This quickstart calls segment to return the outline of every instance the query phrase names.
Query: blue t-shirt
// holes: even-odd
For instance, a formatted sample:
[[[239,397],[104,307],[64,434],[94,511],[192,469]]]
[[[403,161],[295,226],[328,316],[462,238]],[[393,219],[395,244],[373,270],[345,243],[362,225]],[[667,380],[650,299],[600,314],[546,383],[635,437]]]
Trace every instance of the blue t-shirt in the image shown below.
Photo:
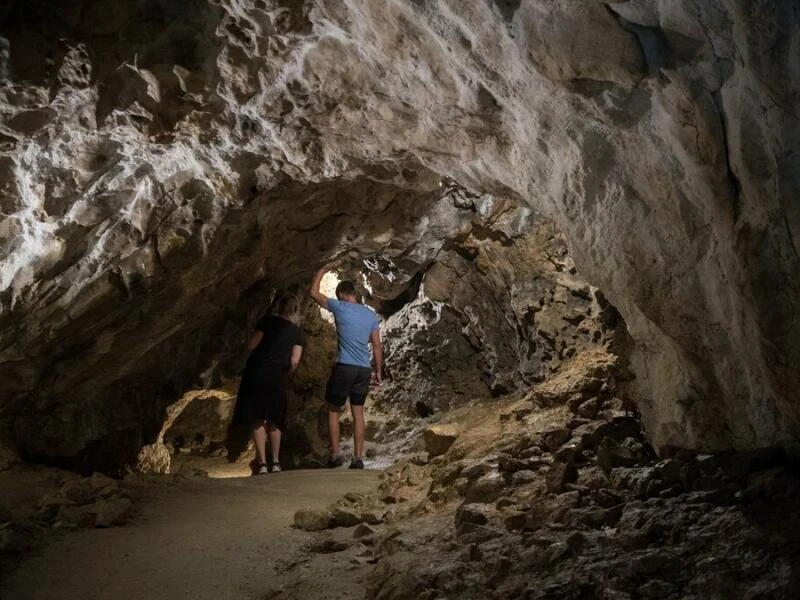
[[[336,325],[338,341],[338,351],[337,362],[365,367],[371,367],[369,348],[369,342],[372,331],[379,329],[379,323],[376,313],[365,305],[327,298],[328,309],[333,315]]]

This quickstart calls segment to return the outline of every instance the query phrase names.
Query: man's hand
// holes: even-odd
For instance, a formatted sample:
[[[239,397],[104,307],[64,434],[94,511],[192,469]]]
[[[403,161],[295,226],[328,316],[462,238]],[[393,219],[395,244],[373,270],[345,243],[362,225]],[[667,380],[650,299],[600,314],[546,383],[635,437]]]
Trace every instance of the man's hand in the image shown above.
[[[336,260],[327,264],[316,273],[309,288],[309,294],[314,301],[320,306],[325,309],[328,309],[327,297],[321,293],[320,286],[322,279],[325,275],[327,273],[338,265],[340,261]]]
[[[380,371],[375,371],[374,373],[373,371],[372,381],[373,385],[378,386],[382,385],[382,375]]]

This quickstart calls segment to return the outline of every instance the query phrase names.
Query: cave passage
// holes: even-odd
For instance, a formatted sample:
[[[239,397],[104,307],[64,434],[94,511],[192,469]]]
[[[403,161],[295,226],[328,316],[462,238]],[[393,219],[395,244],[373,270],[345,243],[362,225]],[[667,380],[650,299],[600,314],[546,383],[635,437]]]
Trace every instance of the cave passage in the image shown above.
[[[507,235],[502,220],[486,225],[478,215],[471,233],[447,241],[428,264],[407,263],[404,269],[386,255],[359,255],[357,248],[350,251],[348,260],[324,277],[321,290],[331,298],[340,280],[349,279],[356,283],[359,296],[379,314],[385,349],[385,383],[370,393],[369,454],[382,465],[411,450],[422,427],[454,409],[525,391],[533,384],[544,381],[586,352],[603,352],[616,358],[616,335],[625,335],[624,324],[600,292],[579,278],[563,235],[541,218],[531,230]],[[304,359],[292,379],[289,421],[283,444],[283,465],[289,468],[319,466],[327,461],[324,392],[336,351],[336,338],[331,313],[309,303],[302,279],[282,286],[276,281],[258,283],[246,295],[269,292],[247,316],[254,323],[277,295],[297,294],[306,305],[303,322],[307,342]],[[157,470],[168,471],[166,454],[225,455],[234,462],[247,459],[247,433],[237,432],[238,443],[228,438],[238,374],[235,370],[222,388],[191,389],[167,408],[168,421],[139,458],[139,468],[153,468],[153,453],[163,458]],[[350,417],[344,416],[344,433],[350,434]],[[610,399],[615,393],[607,388],[605,395]]]
[[[5,0],[0,15],[0,597],[52,597],[55,584],[39,585],[37,569],[55,581],[79,569],[22,563],[41,548],[106,564],[95,583],[128,582],[138,598],[186,592],[184,587],[137,588],[141,573],[179,562],[184,550],[163,539],[151,555],[137,542],[130,564],[113,551],[113,540],[153,519],[174,532],[203,530],[184,557],[202,568],[197,596],[236,597],[242,571],[232,567],[219,582],[206,578],[208,556],[268,570],[276,587],[250,581],[246,592],[256,598],[316,598],[330,591],[336,570],[354,573],[341,597],[396,598],[795,599],[800,589],[798,514],[800,435],[800,252],[798,120],[800,17],[796,1],[623,2],[466,0],[342,2],[338,0]],[[328,315],[304,299],[303,327],[309,343],[289,388],[290,411],[281,460],[288,473],[250,478],[251,447],[231,425],[249,330],[282,293],[304,295],[314,271],[334,260],[343,261],[324,288],[350,278],[381,319],[387,378],[368,398],[367,467],[363,477],[319,468],[327,459],[324,388],[336,355],[336,333]],[[248,558],[237,557],[223,526],[229,516],[238,532],[268,504],[259,486],[286,502],[270,524],[286,552],[279,558],[247,536]],[[305,490],[316,499],[306,507],[289,500]],[[342,415],[344,439],[353,425]]]

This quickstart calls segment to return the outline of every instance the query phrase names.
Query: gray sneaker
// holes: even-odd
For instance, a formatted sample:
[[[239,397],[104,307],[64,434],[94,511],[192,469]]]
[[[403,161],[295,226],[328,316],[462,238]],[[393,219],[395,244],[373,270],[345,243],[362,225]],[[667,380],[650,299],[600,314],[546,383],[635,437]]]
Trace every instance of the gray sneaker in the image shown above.
[[[274,463],[271,467],[270,473],[278,473],[282,471],[282,470],[279,464],[278,463]]]
[[[257,473],[259,475],[268,474],[269,472],[267,465],[262,465],[258,468]]]
[[[344,459],[340,453],[339,455],[331,456],[327,463],[327,468],[336,468],[342,466],[344,463]]]

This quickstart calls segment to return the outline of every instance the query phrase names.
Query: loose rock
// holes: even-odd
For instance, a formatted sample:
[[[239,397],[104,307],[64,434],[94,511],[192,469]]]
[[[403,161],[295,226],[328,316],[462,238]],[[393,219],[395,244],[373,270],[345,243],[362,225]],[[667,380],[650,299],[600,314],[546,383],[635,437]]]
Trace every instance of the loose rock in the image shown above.
[[[423,432],[423,437],[425,444],[425,448],[430,458],[445,454],[456,440],[459,434],[458,425],[450,424],[452,425],[435,425],[430,427]]]
[[[128,522],[132,513],[133,503],[127,498],[112,498],[100,501],[91,507],[96,514],[95,525],[98,527],[108,527],[122,525]]]
[[[317,531],[327,529],[332,521],[332,516],[328,511],[313,509],[301,509],[296,512],[294,516],[294,523],[295,527],[308,531]]]

